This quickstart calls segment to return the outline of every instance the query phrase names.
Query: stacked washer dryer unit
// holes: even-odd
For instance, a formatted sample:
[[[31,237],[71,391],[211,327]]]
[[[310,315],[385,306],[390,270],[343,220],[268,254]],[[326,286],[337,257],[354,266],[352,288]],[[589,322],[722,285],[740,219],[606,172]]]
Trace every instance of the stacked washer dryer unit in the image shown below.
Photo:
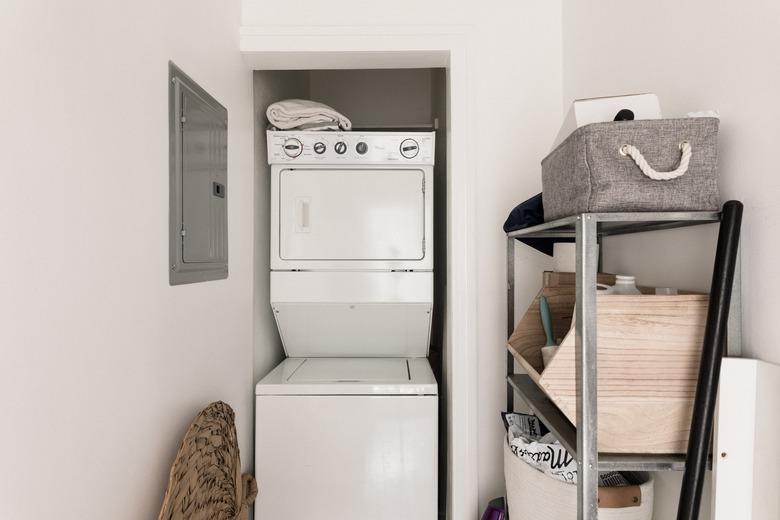
[[[438,399],[436,382],[427,359],[433,306],[433,188],[434,134],[430,132],[268,132],[268,155],[271,173],[271,304],[287,358],[256,386],[256,471],[261,491],[257,504],[259,519],[365,520],[434,520],[437,516],[437,460]]]

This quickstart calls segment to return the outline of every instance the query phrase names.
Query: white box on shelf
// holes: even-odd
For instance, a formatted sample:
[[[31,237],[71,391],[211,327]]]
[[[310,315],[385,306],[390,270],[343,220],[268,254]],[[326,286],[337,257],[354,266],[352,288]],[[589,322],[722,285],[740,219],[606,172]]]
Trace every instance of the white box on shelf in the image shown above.
[[[643,93],[606,97],[579,99],[573,101],[552,147],[552,151],[559,145],[575,130],[580,127],[588,124],[600,122],[613,121],[618,112],[623,109],[631,110],[634,114],[634,120],[653,119],[660,119],[662,116],[658,97],[651,93]]]

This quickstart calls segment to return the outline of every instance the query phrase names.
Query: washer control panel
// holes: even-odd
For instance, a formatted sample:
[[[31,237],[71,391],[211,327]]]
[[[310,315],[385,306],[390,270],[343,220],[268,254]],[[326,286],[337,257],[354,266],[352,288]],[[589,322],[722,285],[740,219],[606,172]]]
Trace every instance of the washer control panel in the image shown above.
[[[321,163],[336,164],[346,163],[355,164],[367,163],[432,165],[434,161],[435,145],[435,132],[320,132],[273,131],[269,130],[267,136],[269,164],[291,163],[308,164],[317,164]]]

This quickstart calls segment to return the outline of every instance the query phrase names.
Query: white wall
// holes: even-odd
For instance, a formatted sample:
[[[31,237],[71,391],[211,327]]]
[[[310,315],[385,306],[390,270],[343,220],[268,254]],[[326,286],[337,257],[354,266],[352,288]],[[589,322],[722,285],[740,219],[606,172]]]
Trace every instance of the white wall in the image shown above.
[[[3,450],[0,501],[3,519],[122,519],[157,518],[172,459],[193,415],[212,400],[222,399],[234,406],[244,467],[252,461],[252,215],[251,76],[238,53],[239,2],[177,1],[80,1],[3,1],[0,10],[0,88],[3,197],[0,206],[0,239],[3,245],[0,275],[0,402],[3,416],[0,440]],[[173,60],[229,109],[229,218],[230,274],[227,280],[177,287],[168,286],[168,58]]]
[[[476,106],[478,135],[474,150],[477,155],[477,203],[475,224],[477,259],[477,316],[478,382],[479,483],[480,513],[490,498],[504,495],[502,445],[505,434],[499,415],[506,407],[506,240],[502,226],[511,209],[520,202],[541,191],[540,161],[556,134],[561,116],[561,57],[560,4],[556,2],[510,2],[469,3],[470,7],[479,9],[479,24],[474,38],[477,58],[474,102]],[[529,248],[518,247],[516,298],[528,303],[541,286],[541,273],[547,259]]]
[[[469,40],[473,62],[468,63],[474,90],[468,94],[474,107],[477,140],[472,145],[478,156],[477,205],[475,219],[478,279],[478,339],[477,344],[479,381],[478,400],[479,493],[481,510],[489,498],[503,495],[503,469],[501,446],[503,431],[499,414],[505,405],[505,241],[501,226],[509,211],[517,202],[540,191],[539,161],[554,138],[561,115],[561,2],[518,2],[503,0],[483,2],[435,0],[431,1],[401,0],[389,8],[378,9],[359,0],[339,0],[325,3],[317,0],[302,0],[296,4],[296,17],[284,22],[317,27],[376,25],[381,33],[381,25],[421,26],[460,25],[470,32]],[[244,0],[242,24],[246,26],[268,26],[280,19],[277,5],[265,0]],[[522,253],[534,266],[521,265],[520,270],[536,276],[539,259],[530,252]],[[541,281],[521,287],[519,297],[529,300]]]
[[[665,117],[681,116],[690,111],[715,108],[721,111],[720,148],[720,172],[722,200],[739,199],[745,203],[742,240],[744,315],[744,352],[747,356],[778,363],[780,356],[774,325],[779,307],[771,302],[780,290],[780,277],[774,261],[780,253],[777,237],[780,230],[780,181],[773,155],[780,140],[780,109],[777,102],[780,66],[777,55],[780,44],[780,2],[754,1],[740,3],[661,0],[653,3],[613,0],[586,2],[564,1],[563,18],[564,52],[564,99],[648,91],[659,94]],[[644,283],[709,288],[716,230],[704,228],[634,237],[606,244],[606,268],[636,273]],[[666,475],[657,517],[668,518],[673,516],[679,489],[678,480]],[[675,258],[667,264],[666,252],[671,252]],[[690,262],[682,268],[684,255]]]

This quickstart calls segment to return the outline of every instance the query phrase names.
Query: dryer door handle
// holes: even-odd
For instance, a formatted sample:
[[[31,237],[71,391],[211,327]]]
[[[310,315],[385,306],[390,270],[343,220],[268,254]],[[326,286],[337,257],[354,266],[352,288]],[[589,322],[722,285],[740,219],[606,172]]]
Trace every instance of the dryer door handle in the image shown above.
[[[311,217],[310,212],[310,197],[299,197],[296,201],[296,232],[301,233],[309,233],[311,229],[310,222]]]

